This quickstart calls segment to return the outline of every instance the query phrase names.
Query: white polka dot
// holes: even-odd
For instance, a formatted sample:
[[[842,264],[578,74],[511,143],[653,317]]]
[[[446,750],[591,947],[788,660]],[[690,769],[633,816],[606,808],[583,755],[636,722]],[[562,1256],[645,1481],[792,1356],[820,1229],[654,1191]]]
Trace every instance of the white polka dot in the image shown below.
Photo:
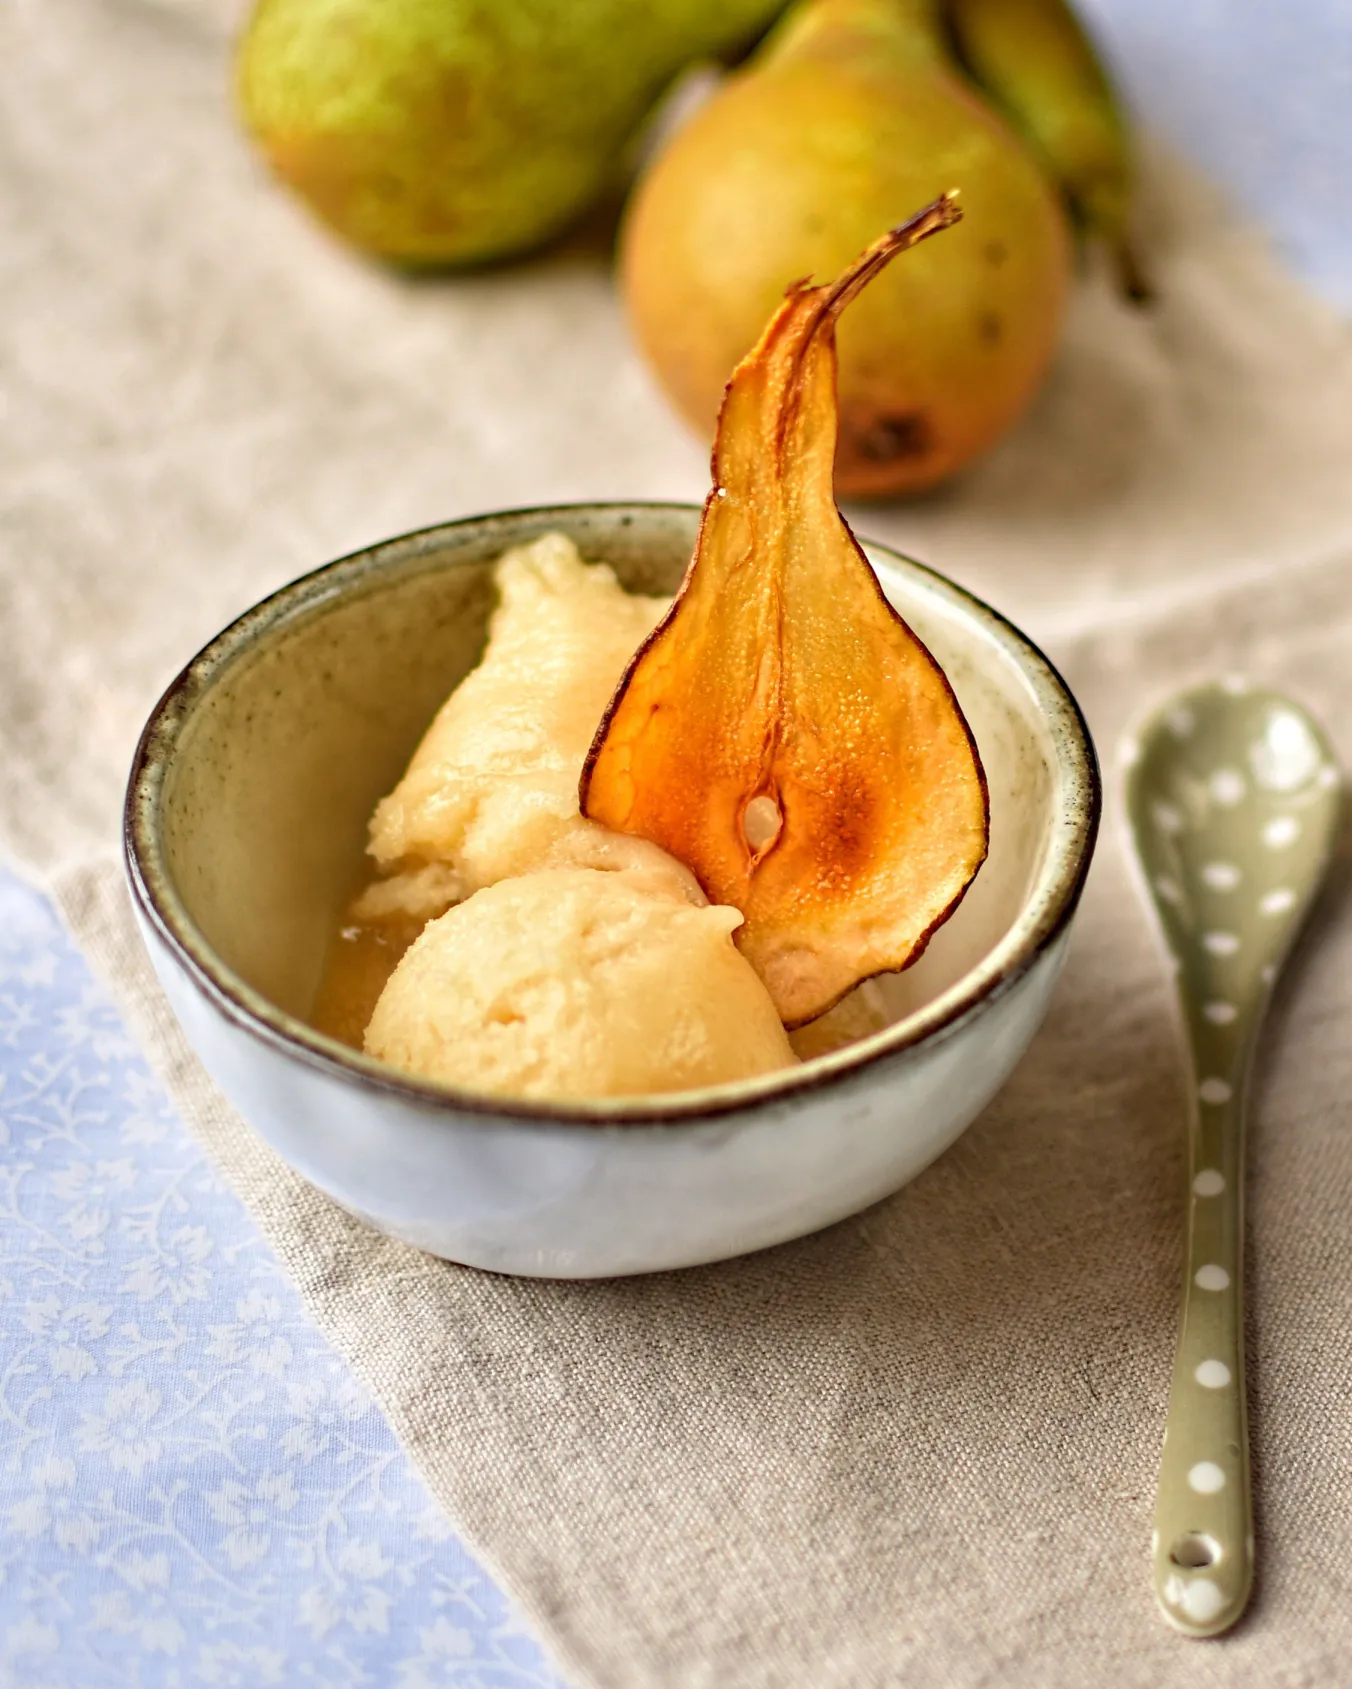
[[[1232,1087],[1225,1079],[1213,1076],[1203,1080],[1198,1087],[1198,1094],[1202,1102],[1209,1105],[1220,1105],[1231,1099]]]
[[[1120,765],[1124,768],[1132,768],[1140,761],[1141,753],[1139,741],[1135,737],[1127,736],[1120,742],[1119,751],[1119,757]]]
[[[1197,1366],[1194,1376],[1199,1384],[1208,1389],[1220,1389],[1225,1387],[1231,1382],[1231,1373],[1229,1367],[1223,1361],[1216,1359],[1206,1359]]]
[[[1199,1197],[1214,1197],[1220,1195],[1226,1187],[1224,1177],[1217,1169],[1205,1169],[1198,1172],[1193,1182],[1193,1190]]]
[[[1213,799],[1222,806],[1229,808],[1238,805],[1244,798],[1247,788],[1244,778],[1237,770],[1230,768],[1221,768],[1214,772],[1209,782],[1210,789]]]
[[[1203,935],[1202,942],[1203,946],[1210,954],[1221,957],[1234,955],[1240,949],[1240,940],[1236,934],[1226,931],[1212,931]]]
[[[1260,978],[1264,984],[1271,984],[1275,980],[1276,974],[1276,967],[1272,964],[1267,964],[1260,970]]]
[[[1209,1263],[1202,1266],[1197,1270],[1194,1281],[1200,1289],[1211,1292],[1224,1291],[1230,1285],[1230,1277],[1228,1271],[1218,1264]]]
[[[1197,1493],[1207,1495],[1218,1493],[1225,1485],[1225,1474],[1220,1466],[1211,1461],[1201,1461],[1190,1468],[1187,1476],[1189,1486]]]
[[[1209,1002],[1203,1006],[1202,1012],[1206,1020],[1215,1025],[1227,1025],[1232,1023],[1237,1017],[1238,1012],[1235,1006],[1228,1002],[1218,1000]]]
[[[1268,821],[1261,832],[1264,842],[1270,849],[1282,849],[1293,843],[1300,833],[1300,822],[1292,815],[1279,815]]]
[[[1157,802],[1152,805],[1152,814],[1155,824],[1160,831],[1167,834],[1177,834],[1183,830],[1184,819],[1181,813],[1175,806],[1162,802]]]
[[[1225,1599],[1219,1587],[1213,1580],[1203,1577],[1197,1577],[1188,1581],[1182,1592],[1179,1604],[1188,1618],[1200,1623],[1206,1623],[1215,1618],[1225,1605]]]
[[[1274,708],[1267,715],[1261,735],[1249,749],[1249,761],[1259,785],[1268,790],[1282,792],[1293,791],[1304,785],[1314,777],[1321,761],[1319,745],[1303,716],[1287,708]]]
[[[1220,682],[1221,689],[1229,695],[1241,695],[1247,692],[1249,688],[1249,683],[1245,677],[1237,675],[1226,675]]]
[[[1279,887],[1267,893],[1261,899],[1259,905],[1260,912],[1269,916],[1279,915],[1287,912],[1295,906],[1297,900],[1295,892],[1291,888]]]
[[[1176,881],[1167,875],[1156,875],[1153,882],[1154,888],[1158,896],[1164,901],[1174,906],[1180,906],[1183,900],[1182,893]]]
[[[1238,867],[1230,863],[1217,861],[1205,864],[1201,870],[1201,878],[1209,888],[1220,891],[1232,890],[1239,885],[1242,875]]]
[[[1331,789],[1340,785],[1340,775],[1338,770],[1330,765],[1324,765],[1319,772],[1318,779],[1319,786],[1325,789]]]
[[[1195,729],[1196,719],[1193,711],[1188,705],[1177,705],[1168,711],[1166,721],[1170,732],[1177,738],[1185,738],[1191,735]]]

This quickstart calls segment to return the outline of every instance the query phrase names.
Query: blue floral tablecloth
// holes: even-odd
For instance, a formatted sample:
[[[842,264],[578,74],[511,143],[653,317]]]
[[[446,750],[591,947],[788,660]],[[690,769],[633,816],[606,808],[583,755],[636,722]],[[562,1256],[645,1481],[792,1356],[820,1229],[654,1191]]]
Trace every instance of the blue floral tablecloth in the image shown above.
[[[312,1327],[240,1205],[215,1179],[45,901],[0,869],[0,1683],[36,1688],[218,1684],[393,1685],[400,1689],[555,1689],[557,1680],[490,1580],[457,1543],[377,1412]]]

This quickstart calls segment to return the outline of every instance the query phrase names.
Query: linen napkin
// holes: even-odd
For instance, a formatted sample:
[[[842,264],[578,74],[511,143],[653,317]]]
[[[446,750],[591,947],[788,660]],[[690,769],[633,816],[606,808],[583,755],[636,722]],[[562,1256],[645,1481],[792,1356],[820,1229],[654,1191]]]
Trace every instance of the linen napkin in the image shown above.
[[[0,355],[5,492],[0,532],[0,842],[53,896],[150,1049],[184,1114],[298,1283],[315,1319],[372,1390],[448,1515],[511,1591],[578,1689],[941,1686],[1327,1684],[1352,1650],[1352,1455],[1347,1438],[1352,1216],[1352,876],[1346,851],[1276,1006],[1255,1100],[1251,1218],[1251,1377],[1261,1577],[1249,1619],[1226,1641],[1201,1646],[1173,1636],[1154,1615],[1146,1559],[1180,1263],[1183,1093],[1164,974],[1125,877],[1112,806],[1063,985],[1044,1030],[1000,1098],[939,1163],[891,1200],[825,1233],[736,1263],[586,1286],[515,1281],[453,1267],[376,1236],[286,1170],[219,1099],[180,1040],[132,930],[115,851],[119,798],[136,731],[162,683],[224,621],[283,579],[356,545],[457,513],[565,498],[702,497],[706,454],[672,419],[631,351],[601,253],[584,245],[493,275],[420,283],[386,274],[337,247],[266,181],[236,134],[227,105],[232,0],[10,0],[0,32],[11,71],[0,86]],[[1049,386],[1018,433],[959,483],[918,503],[857,514],[860,531],[907,548],[987,596],[1047,645],[1081,699],[1105,754],[1128,721],[1174,684],[1231,669],[1289,689],[1317,711],[1352,761],[1352,342],[1174,162],[1154,157],[1144,217],[1160,303],[1136,313],[1086,278]]]

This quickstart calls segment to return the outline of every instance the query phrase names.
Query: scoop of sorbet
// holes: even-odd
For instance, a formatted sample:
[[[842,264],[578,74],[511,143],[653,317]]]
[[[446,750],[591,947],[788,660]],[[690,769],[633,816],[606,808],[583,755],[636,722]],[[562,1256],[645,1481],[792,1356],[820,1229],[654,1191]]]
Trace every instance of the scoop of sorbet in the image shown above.
[[[657,623],[668,601],[627,594],[607,565],[582,563],[571,540],[549,533],[502,556],[494,571],[499,597],[483,659],[452,692],[425,734],[398,786],[380,803],[372,820],[369,849],[386,878],[367,889],[354,912],[362,919],[429,918],[487,885],[546,867],[625,868],[661,860],[693,886],[695,882],[652,844],[598,827],[578,813],[578,778],[596,726],[632,654]]]
[[[796,1058],[766,989],[731,939],[742,916],[731,907],[695,905],[647,875],[589,869],[552,869],[501,882],[475,894],[426,926],[388,980],[365,1034],[367,1052],[406,1071],[466,1088],[539,1099],[592,1098],[673,1092],[745,1078],[795,1065]]]

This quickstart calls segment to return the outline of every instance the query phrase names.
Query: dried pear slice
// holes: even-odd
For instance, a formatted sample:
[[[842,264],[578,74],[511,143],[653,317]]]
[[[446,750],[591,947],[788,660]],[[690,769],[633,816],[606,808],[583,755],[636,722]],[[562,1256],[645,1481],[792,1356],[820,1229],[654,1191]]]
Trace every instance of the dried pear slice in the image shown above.
[[[579,783],[582,812],[612,829],[649,838],[689,866],[712,901],[736,906],[746,918],[735,936],[790,1027],[816,1018],[865,977],[906,967],[956,906],[986,856],[989,812],[984,776],[970,730],[939,664],[889,604],[834,500],[832,474],[837,432],[835,321],[843,307],[898,253],[959,218],[947,195],[874,243],[830,286],[795,285],[729,383],[714,444],[714,488],[705,505],[696,552],[671,609],[632,660],[597,731]]]

